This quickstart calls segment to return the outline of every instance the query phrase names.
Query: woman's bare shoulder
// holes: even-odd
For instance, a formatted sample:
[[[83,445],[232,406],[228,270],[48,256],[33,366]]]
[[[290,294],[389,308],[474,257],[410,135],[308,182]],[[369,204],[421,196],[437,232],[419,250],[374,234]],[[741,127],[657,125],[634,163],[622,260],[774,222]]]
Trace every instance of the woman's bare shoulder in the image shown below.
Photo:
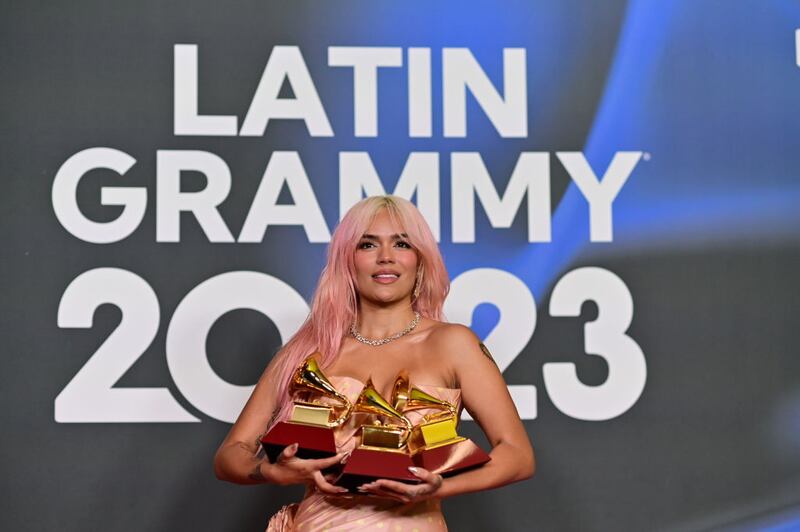
[[[493,359],[479,337],[468,327],[459,324],[439,322],[431,330],[428,341],[428,345],[432,353],[436,353],[438,360],[449,369],[454,387],[463,388],[470,380],[469,375],[474,374],[482,378],[489,372],[497,372],[497,366]]]
[[[457,340],[477,339],[477,337],[469,327],[461,324],[431,320],[432,324],[430,328],[430,333],[433,339]]]
[[[471,354],[481,355],[481,341],[473,331],[468,327],[462,324],[442,322],[435,322],[430,328],[430,332],[428,337],[428,341],[432,348],[435,348],[437,352],[451,354],[463,361],[464,356]]]

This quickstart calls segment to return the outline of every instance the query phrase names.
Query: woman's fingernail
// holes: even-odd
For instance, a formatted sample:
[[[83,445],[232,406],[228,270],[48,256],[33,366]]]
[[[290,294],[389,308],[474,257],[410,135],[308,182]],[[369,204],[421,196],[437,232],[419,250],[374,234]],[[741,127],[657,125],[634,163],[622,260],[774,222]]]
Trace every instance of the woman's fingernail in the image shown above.
[[[408,469],[412,474],[417,475],[419,471],[418,468],[411,466],[413,467],[408,467]]]

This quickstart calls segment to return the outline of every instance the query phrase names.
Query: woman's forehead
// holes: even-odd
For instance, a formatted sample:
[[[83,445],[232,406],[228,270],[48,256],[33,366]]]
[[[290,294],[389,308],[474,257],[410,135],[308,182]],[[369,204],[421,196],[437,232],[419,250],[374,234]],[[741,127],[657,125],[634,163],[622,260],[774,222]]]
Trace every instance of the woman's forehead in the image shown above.
[[[386,210],[382,210],[375,216],[365,231],[365,234],[380,236],[387,236],[396,235],[406,237],[404,229],[399,222],[390,215]]]

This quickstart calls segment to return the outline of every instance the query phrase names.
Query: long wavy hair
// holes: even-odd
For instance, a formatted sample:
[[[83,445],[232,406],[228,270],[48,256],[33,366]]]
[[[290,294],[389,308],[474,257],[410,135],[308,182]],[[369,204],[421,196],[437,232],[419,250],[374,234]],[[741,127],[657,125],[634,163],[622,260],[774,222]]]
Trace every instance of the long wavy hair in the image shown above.
[[[412,298],[412,308],[423,317],[443,321],[442,307],[449,290],[450,282],[440,251],[427,223],[413,203],[397,196],[386,195],[368,197],[355,204],[345,215],[334,232],[328,248],[327,262],[321,273],[314,295],[309,315],[298,331],[277,354],[271,369],[273,381],[277,383],[278,406],[268,425],[287,417],[291,404],[288,388],[292,375],[307,357],[316,351],[320,353],[318,360],[321,367],[330,367],[337,358],[344,338],[358,317],[359,299],[354,280],[356,274],[354,256],[358,243],[377,214],[385,209],[394,225],[401,228],[418,257],[418,295]]]

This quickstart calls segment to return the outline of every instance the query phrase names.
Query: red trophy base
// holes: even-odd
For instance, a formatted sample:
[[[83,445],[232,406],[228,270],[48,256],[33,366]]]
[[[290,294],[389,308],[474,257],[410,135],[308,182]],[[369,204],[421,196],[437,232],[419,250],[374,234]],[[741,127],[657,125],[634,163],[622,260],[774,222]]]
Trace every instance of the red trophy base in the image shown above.
[[[294,456],[304,459],[315,459],[333,456],[337,453],[332,429],[328,427],[317,426],[287,422],[279,422],[266,434],[262,437],[260,441],[270,462],[274,463],[285,448],[294,443],[299,443],[298,451]]]
[[[356,448],[348,458],[341,476],[336,480],[335,485],[347,488],[350,492],[356,492],[358,487],[366,483],[382,478],[413,484],[419,483],[420,479],[411,473],[408,468],[415,465],[410,455],[404,452],[377,450],[366,448]]]
[[[455,443],[442,445],[428,449],[423,449],[414,454],[413,459],[415,465],[445,477],[454,475],[465,470],[480,466],[490,461],[491,457],[470,439],[464,439]]]

